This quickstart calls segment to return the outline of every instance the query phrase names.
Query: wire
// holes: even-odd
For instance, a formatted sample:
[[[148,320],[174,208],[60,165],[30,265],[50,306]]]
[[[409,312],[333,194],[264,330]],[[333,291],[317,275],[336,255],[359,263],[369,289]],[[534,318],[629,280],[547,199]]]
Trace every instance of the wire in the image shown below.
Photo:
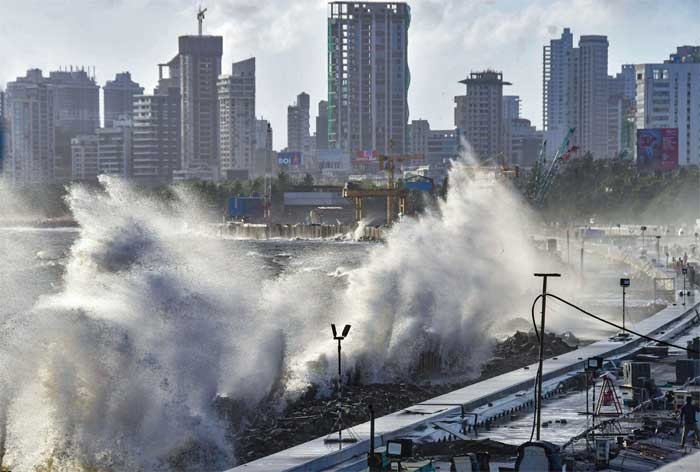
[[[684,347],[645,335],[607,320],[601,317],[589,312],[578,306],[560,297],[551,293],[547,293],[546,295],[555,299],[599,321],[647,340],[655,342],[666,346],[675,348],[695,354],[700,354],[700,352],[695,350]]]

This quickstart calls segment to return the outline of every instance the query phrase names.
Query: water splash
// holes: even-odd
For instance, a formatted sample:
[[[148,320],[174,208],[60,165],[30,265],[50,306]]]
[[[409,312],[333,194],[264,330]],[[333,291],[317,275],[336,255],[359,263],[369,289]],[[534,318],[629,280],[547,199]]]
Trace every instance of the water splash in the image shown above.
[[[246,251],[236,251],[208,233],[195,197],[181,193],[172,206],[140,195],[123,182],[103,177],[104,192],[73,186],[68,201],[82,230],[69,255],[62,291],[42,298],[31,311],[4,320],[0,358],[0,405],[7,414],[7,462],[21,472],[52,458],[68,471],[78,464],[122,470],[157,470],[172,467],[172,457],[186,457],[189,450],[209,451],[189,458],[201,468],[221,468],[232,463],[232,449],[226,438],[226,427],[213,407],[215,397],[224,395],[249,409],[274,394],[292,397],[311,383],[326,385],[332,376],[328,360],[335,348],[327,333],[329,322],[354,324],[346,346],[349,365],[357,367],[368,382],[411,378],[423,351],[438,350],[453,375],[474,376],[491,349],[486,333],[499,318],[510,312],[528,287],[535,255],[525,235],[526,213],[516,196],[498,181],[478,182],[469,166],[457,162],[450,174],[451,188],[447,199],[421,218],[404,219],[389,232],[385,244],[373,248],[366,263],[339,278],[320,271],[295,270],[270,279]]]

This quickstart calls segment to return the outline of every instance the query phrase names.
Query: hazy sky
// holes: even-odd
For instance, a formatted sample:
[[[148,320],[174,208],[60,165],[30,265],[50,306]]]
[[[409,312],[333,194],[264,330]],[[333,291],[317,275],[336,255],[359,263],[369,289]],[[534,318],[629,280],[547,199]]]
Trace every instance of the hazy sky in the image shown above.
[[[609,36],[609,73],[617,72],[623,63],[659,62],[680,44],[700,44],[700,0],[480,0],[413,0],[409,44],[409,63],[412,79],[409,95],[411,119],[428,118],[433,129],[453,127],[453,96],[465,93],[460,81],[470,72],[488,67],[503,71],[505,79],[513,83],[506,92],[522,96],[524,116],[541,126],[542,46],[568,26],[573,29],[575,43],[580,34],[601,34]],[[2,85],[33,66],[52,71],[62,65],[96,66],[97,81],[102,84],[120,71],[128,70],[150,92],[158,78],[156,64],[172,58],[177,52],[177,35],[196,33],[197,0],[0,0],[0,81]],[[276,150],[286,145],[286,108],[302,90],[312,95],[312,132],[317,102],[326,96],[326,28],[327,2],[319,0],[201,0],[208,10],[204,32],[224,36],[223,72],[229,72],[231,62],[253,56],[257,57],[257,114],[272,121]]]

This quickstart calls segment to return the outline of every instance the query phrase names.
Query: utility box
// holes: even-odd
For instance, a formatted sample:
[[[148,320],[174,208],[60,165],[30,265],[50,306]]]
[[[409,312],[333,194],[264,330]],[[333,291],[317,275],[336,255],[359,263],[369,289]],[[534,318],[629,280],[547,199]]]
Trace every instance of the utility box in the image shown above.
[[[629,387],[638,388],[644,387],[645,382],[651,379],[651,367],[649,363],[643,362],[638,362],[628,361],[623,364],[623,369],[624,385]]]
[[[700,337],[696,337],[691,340],[687,342],[687,347],[689,351],[687,353],[687,359],[700,359]]]
[[[695,379],[696,377],[700,377],[700,359],[676,359],[676,384],[683,384],[689,380]]]

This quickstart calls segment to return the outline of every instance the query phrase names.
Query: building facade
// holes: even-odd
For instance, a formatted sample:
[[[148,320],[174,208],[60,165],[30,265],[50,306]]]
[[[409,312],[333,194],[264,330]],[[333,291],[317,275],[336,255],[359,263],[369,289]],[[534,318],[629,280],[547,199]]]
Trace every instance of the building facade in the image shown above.
[[[409,119],[408,94],[410,75],[408,64],[408,31],[410,23],[410,7],[404,2],[340,2],[334,1],[329,3],[328,30],[328,129],[329,147],[342,150],[353,155],[362,151],[401,154],[405,152],[408,144],[407,124]]]
[[[678,128],[678,151],[679,165],[700,165],[700,101],[700,62],[670,62],[655,64],[641,64],[636,66],[636,128]]]
[[[218,84],[219,118],[219,140],[220,172],[222,178],[229,178],[233,171],[239,172],[247,172],[249,177],[256,176],[255,159],[256,119],[255,106],[255,57],[232,64],[232,75],[220,76]]]
[[[95,181],[99,175],[98,160],[98,138],[96,134],[90,135],[79,135],[71,140],[72,162],[72,180],[79,181]]]
[[[103,88],[104,114],[103,125],[106,129],[113,127],[115,119],[124,116],[132,118],[134,97],[138,95],[143,95],[144,89],[137,83],[133,81],[129,72],[117,73],[114,80],[107,81]]]
[[[272,174],[273,164],[273,132],[270,122],[264,119],[258,119],[255,123],[255,176],[268,176]]]
[[[132,149],[132,120],[126,116],[122,116],[115,119],[111,128],[101,128],[97,130],[97,153],[98,173],[106,175],[114,176],[126,179],[131,177]]]
[[[218,148],[218,131],[219,115],[217,93],[217,82],[221,72],[221,61],[223,49],[223,38],[219,36],[198,35],[200,36],[180,36],[179,41],[179,53],[173,61],[178,62],[180,83],[181,115],[181,164],[177,179],[190,179],[217,180],[219,175]]]
[[[12,182],[17,184],[50,182],[54,180],[56,157],[55,152],[54,91],[39,69],[28,70],[25,76],[7,84],[6,97],[6,115],[9,128],[8,139],[10,145],[4,164],[4,175]]]
[[[173,173],[180,169],[181,159],[181,112],[179,63],[159,65],[159,84],[152,95],[134,96],[132,159],[130,167],[132,177],[135,181],[148,185],[169,184],[173,179]],[[169,72],[169,77],[165,78],[162,71],[167,68]]]
[[[608,41],[606,36],[594,35],[581,35],[577,49],[573,47],[573,36],[569,28],[565,28],[560,38],[552,40],[543,50],[543,126],[548,144],[548,154],[552,155],[560,145],[570,128],[576,129],[570,144],[578,146],[582,153],[590,152],[596,159],[612,157],[609,152],[608,127],[612,120],[608,116],[610,110],[608,85]]]
[[[455,127],[460,129],[470,145],[476,157],[483,159],[492,158],[505,152],[504,139],[503,86],[512,84],[503,80],[502,73],[488,70],[481,72],[473,72],[465,79],[459,82],[466,85],[466,95],[455,97]]]
[[[296,102],[292,105],[288,106],[287,113],[287,150],[292,151],[309,152],[310,128],[310,96],[302,91],[296,98]]]
[[[315,147],[317,151],[329,149],[328,132],[328,103],[325,99],[318,102],[318,114],[316,118],[316,124],[315,128],[316,132],[315,137]]]

